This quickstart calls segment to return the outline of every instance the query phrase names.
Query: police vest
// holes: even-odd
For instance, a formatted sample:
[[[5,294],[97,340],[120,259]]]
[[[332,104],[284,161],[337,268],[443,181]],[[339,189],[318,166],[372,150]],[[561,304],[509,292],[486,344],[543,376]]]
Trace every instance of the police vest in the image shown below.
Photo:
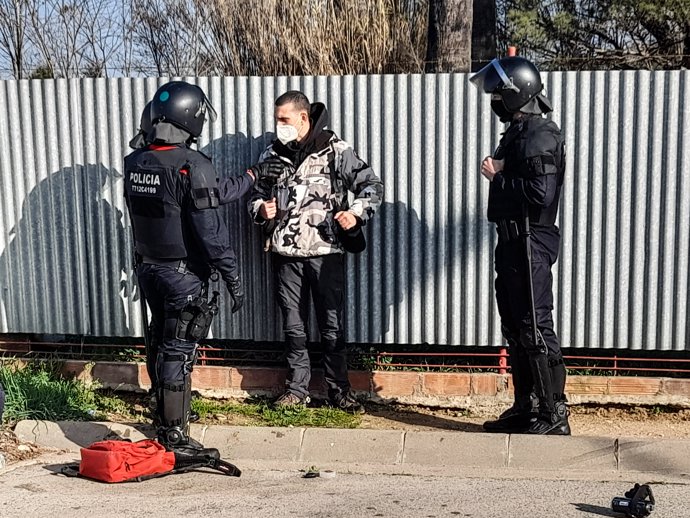
[[[158,149],[149,147],[136,151],[125,158],[125,192],[134,234],[135,250],[142,256],[158,259],[182,259],[189,256],[188,242],[193,247],[195,246],[184,218],[185,211],[194,207],[201,209],[218,206],[218,192],[216,175],[209,159],[200,153],[181,146],[169,147]]]
[[[501,140],[494,156],[505,160],[502,174],[507,182],[520,178],[528,180],[544,175],[556,175],[556,191],[552,203],[545,207],[528,204],[528,211],[531,224],[547,226],[553,225],[556,221],[561,189],[565,170],[565,159],[564,140],[558,126],[553,122],[538,116],[524,119],[521,124],[513,123]],[[521,220],[524,196],[518,191],[511,189],[502,189],[492,183],[490,189],[487,215],[490,222],[496,222],[502,220]]]

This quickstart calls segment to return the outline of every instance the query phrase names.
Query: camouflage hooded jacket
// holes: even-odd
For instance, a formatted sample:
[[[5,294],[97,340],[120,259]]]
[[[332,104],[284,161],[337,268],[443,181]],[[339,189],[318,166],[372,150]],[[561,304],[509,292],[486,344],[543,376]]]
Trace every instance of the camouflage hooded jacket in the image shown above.
[[[297,146],[293,143],[286,146],[277,141],[270,145],[260,157],[260,162],[272,157],[279,157],[285,164],[284,173],[275,184],[256,183],[249,204],[249,211],[254,221],[264,226],[267,234],[270,238],[270,250],[285,256],[298,257],[310,257],[344,252],[338,238],[338,224],[334,219],[335,214],[342,210],[349,210],[364,224],[381,205],[383,194],[383,184],[370,167],[359,157],[351,146],[331,132],[323,129],[327,121],[327,113],[323,103],[313,103],[311,111],[312,130],[305,140]],[[277,213],[275,220],[266,221],[258,214],[262,202],[276,197]],[[354,194],[354,200],[348,204],[348,191]]]

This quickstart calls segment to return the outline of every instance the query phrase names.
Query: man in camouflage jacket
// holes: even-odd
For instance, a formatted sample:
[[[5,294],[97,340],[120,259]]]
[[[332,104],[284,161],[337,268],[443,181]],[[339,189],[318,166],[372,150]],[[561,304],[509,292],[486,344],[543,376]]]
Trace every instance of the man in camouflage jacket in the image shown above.
[[[325,379],[331,404],[357,413],[363,409],[351,394],[347,370],[347,351],[342,339],[342,315],[344,284],[344,242],[370,218],[382,203],[383,185],[371,168],[359,157],[351,146],[326,129],[328,112],[322,103],[310,104],[306,96],[298,91],[288,91],[275,101],[276,139],[261,156],[259,165],[279,162],[283,171],[278,177],[256,182],[249,204],[250,214],[256,223],[264,226],[276,276],[277,295],[283,318],[283,325],[286,341],[286,356],[289,369],[285,392],[275,403],[279,405],[302,405],[308,402],[311,369],[306,344],[310,294],[313,299],[322,342]],[[354,193],[354,201],[348,204],[348,191]]]

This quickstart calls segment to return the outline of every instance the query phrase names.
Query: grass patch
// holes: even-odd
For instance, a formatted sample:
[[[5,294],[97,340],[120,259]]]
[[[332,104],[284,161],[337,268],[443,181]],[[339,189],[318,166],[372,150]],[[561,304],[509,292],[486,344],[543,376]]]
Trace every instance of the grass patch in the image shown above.
[[[128,405],[119,398],[107,392],[98,392],[96,384],[76,379],[66,379],[60,372],[61,364],[57,362],[37,361],[26,364],[8,363],[0,364],[0,382],[4,386],[6,397],[3,421],[10,423],[25,419],[33,419],[57,421],[62,420],[103,420],[108,412],[127,413]]]
[[[98,384],[75,379],[66,379],[61,373],[60,362],[36,361],[27,364],[11,363],[0,364],[0,382],[4,386],[6,397],[3,421],[10,424],[25,419],[32,419],[56,421],[65,420],[107,420],[108,418],[141,420],[143,414],[135,409],[136,404],[120,397],[112,391],[101,390]],[[361,422],[361,416],[350,414],[330,407],[306,408],[299,407],[290,409],[274,408],[268,400],[255,398],[242,402],[226,402],[200,398],[193,398],[191,407],[204,419],[214,420],[218,415],[229,416],[242,416],[248,425],[289,427],[294,426],[357,428]]]
[[[243,403],[231,402],[225,402],[199,398],[194,398],[192,402],[192,409],[200,415],[201,419],[206,419],[219,415],[241,415],[249,420],[249,424],[280,427],[297,426],[346,428],[357,428],[361,423],[361,416],[348,413],[338,409],[327,407],[305,408],[301,407],[291,408],[274,408],[268,400],[254,398]]]

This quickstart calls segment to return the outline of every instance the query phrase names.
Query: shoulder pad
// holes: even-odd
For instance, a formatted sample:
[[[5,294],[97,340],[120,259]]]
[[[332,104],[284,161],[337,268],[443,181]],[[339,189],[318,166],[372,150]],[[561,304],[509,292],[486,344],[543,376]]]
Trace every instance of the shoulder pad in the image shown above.
[[[200,151],[196,151],[197,153],[206,159],[210,161],[212,160],[211,157]]]
[[[563,141],[563,138],[557,125],[551,121],[542,119],[539,123],[534,124],[531,120],[524,137],[525,141],[525,156],[528,157],[542,155],[550,155],[554,156],[560,148]]]
[[[219,203],[219,199],[218,180],[216,172],[209,158],[201,153],[195,156],[191,156],[185,165],[187,169],[191,187],[191,195],[194,205],[198,209],[218,208]]]

